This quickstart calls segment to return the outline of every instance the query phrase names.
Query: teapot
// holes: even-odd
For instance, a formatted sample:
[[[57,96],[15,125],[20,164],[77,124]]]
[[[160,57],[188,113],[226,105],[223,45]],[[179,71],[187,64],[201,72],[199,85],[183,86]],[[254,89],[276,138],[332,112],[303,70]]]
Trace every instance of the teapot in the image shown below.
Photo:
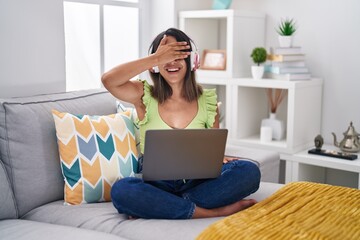
[[[334,144],[335,146],[340,148],[342,151],[347,152],[355,153],[360,151],[360,145],[359,138],[360,134],[359,134],[356,132],[352,122],[350,122],[350,126],[348,127],[347,131],[343,133],[344,137],[344,139],[340,141],[340,143],[337,142],[335,133],[333,131],[332,134],[334,138]]]

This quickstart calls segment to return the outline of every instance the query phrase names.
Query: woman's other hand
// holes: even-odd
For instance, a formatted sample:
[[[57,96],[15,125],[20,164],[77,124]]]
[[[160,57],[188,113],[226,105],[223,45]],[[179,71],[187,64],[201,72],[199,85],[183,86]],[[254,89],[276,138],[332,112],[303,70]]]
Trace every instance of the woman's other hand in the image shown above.
[[[238,158],[232,157],[224,156],[223,163],[226,163],[236,160],[240,159]]]

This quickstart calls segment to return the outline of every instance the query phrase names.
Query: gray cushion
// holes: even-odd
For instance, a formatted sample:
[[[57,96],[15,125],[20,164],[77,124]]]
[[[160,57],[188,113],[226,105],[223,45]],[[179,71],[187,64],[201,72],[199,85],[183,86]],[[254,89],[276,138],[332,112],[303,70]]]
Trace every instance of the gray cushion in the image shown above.
[[[113,230],[112,233],[127,238],[137,240],[157,240],[161,239],[182,240],[193,240],[204,230],[211,224],[221,219],[221,218],[205,218],[201,219],[181,220],[163,220],[145,219],[141,219],[129,220],[123,223]]]
[[[82,228],[91,229],[98,231],[106,232],[110,232],[120,224],[128,218],[124,215],[118,213],[111,202],[106,202],[89,204],[75,205],[64,205],[64,201],[57,201],[55,202],[49,203],[32,210],[23,216],[23,219],[36,221]]]
[[[72,206],[64,205],[62,200],[56,202],[50,203],[35,209],[26,214],[23,218],[27,220],[31,220],[75,227],[90,229],[103,232],[112,233],[125,238],[142,240],[143,239],[194,239],[199,234],[208,226],[221,218],[214,218],[183,220],[162,220],[142,219],[128,220],[124,214],[118,214],[112,203],[104,203],[88,204]],[[280,184],[261,182],[259,190],[248,197],[261,201],[283,186]]]
[[[56,240],[80,239],[89,240],[125,240],[125,238],[110,234],[82,229],[63,226],[44,223],[35,222],[23,220],[4,220],[0,222],[0,239],[5,240],[49,240],[47,239]]]
[[[122,214],[118,214],[112,203],[105,203],[87,204],[72,206],[64,205],[62,200],[56,202],[50,203],[33,210],[26,214],[23,219],[62,225],[70,226],[115,234],[119,236],[131,239],[136,239],[140,240],[145,239],[194,239],[204,229],[210,224],[221,218],[213,218],[190,220],[162,220],[142,219],[128,220],[126,216]]]
[[[120,225],[113,229],[112,233],[114,234],[121,235],[122,237],[134,239],[139,240],[145,239],[150,240],[165,239],[180,240],[190,240],[194,239],[204,230],[211,224],[223,218],[205,218],[203,219],[179,220],[152,220],[140,219],[123,221]],[[269,183],[265,182],[261,182],[259,190],[255,193],[246,198],[253,198],[260,201],[266,198],[283,186],[282,184]]]
[[[267,182],[260,182],[259,190],[245,198],[248,199],[253,199],[257,200],[258,203],[271,195],[284,186],[283,184]]]
[[[31,97],[8,99],[4,99],[0,100],[0,149],[1,157],[7,169],[15,197],[20,217],[30,210],[43,204],[58,200],[63,199],[63,190],[64,184],[61,173],[59,162],[59,155],[56,141],[55,126],[51,111],[53,109],[79,114],[104,115],[116,112],[115,98],[104,89],[99,89],[56,94],[42,95]]]
[[[252,148],[244,147],[240,147],[235,145],[227,144],[225,155],[234,156],[242,158],[250,159],[258,163],[261,173],[261,181],[265,182],[269,182],[278,183],[279,181],[280,156],[278,152],[267,150]]]
[[[16,208],[15,205],[14,196],[10,185],[9,180],[2,161],[0,159],[0,220],[3,219],[17,218]]]

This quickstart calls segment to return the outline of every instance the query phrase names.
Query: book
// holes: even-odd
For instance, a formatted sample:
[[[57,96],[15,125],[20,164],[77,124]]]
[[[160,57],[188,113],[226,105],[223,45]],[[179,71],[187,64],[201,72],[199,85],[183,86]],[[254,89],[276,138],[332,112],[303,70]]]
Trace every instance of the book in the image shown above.
[[[270,51],[272,54],[278,55],[282,54],[286,55],[291,54],[302,54],[303,52],[302,53],[302,48],[300,47],[274,47],[276,48],[271,48]]]
[[[304,67],[306,66],[304,61],[295,61],[279,62],[269,61],[265,64],[270,65],[276,67]]]
[[[289,73],[307,73],[309,72],[307,67],[282,67],[269,65],[265,65],[264,70],[266,71],[264,72],[278,73],[276,74]]]
[[[280,80],[294,81],[295,80],[310,80],[311,78],[311,74],[309,73],[292,73],[280,74],[268,72],[264,72],[265,78],[270,78]]]
[[[305,54],[293,54],[289,55],[279,54],[269,54],[267,57],[268,60],[273,61],[279,62],[292,61],[301,61],[305,60]]]

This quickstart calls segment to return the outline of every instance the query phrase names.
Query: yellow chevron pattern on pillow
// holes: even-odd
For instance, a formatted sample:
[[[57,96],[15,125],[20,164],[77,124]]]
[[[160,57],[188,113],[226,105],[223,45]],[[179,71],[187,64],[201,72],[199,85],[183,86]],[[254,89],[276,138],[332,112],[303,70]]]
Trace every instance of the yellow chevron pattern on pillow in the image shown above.
[[[64,199],[66,203],[75,205],[76,204],[111,201],[110,193],[111,187],[117,180],[124,177],[133,176],[137,173],[138,165],[138,152],[136,146],[135,131],[131,117],[131,113],[127,111],[120,113],[104,116],[76,115],[69,113],[52,110],[56,131],[62,173],[65,181],[64,192]]]

